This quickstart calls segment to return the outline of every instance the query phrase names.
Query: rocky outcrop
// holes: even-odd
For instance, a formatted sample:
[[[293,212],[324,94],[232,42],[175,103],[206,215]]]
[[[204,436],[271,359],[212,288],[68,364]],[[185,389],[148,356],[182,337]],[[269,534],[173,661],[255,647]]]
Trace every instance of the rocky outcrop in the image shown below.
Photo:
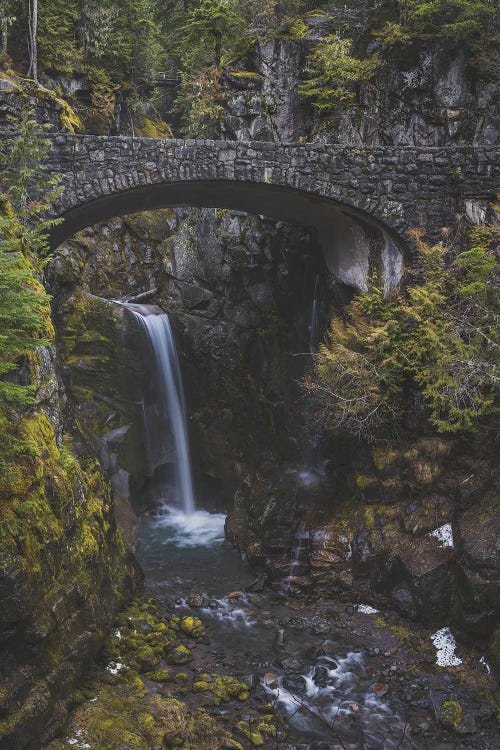
[[[39,411],[23,417],[17,428],[31,446],[0,479],[1,533],[0,574],[0,692],[2,699],[0,714],[0,746],[6,750],[37,747],[41,742],[50,740],[64,724],[72,691],[83,670],[99,649],[117,610],[131,593],[138,578],[133,562],[129,558],[116,526],[109,487],[93,457],[79,450],[77,459],[69,434],[65,433],[63,442],[58,447],[53,427],[43,412]]]
[[[491,644],[491,654],[498,637],[496,630],[500,610],[498,596],[499,585],[498,508],[495,491],[497,481],[492,450],[484,447],[479,440],[462,441],[432,437],[404,438],[398,447],[377,446],[368,454],[363,446],[343,445],[338,435],[338,443],[324,448],[329,460],[315,476],[302,471],[302,476],[309,476],[305,486],[298,471],[292,484],[282,476],[260,477],[243,495],[227,522],[227,528],[233,541],[253,559],[257,544],[256,566],[265,567],[270,578],[283,578],[294,558],[295,532],[299,529],[309,540],[309,569],[302,572],[303,580],[297,586],[331,596],[370,599],[378,606],[388,604],[405,616],[432,624],[452,623],[463,636]]]
[[[2,456],[0,490],[0,746],[6,750],[34,748],[53,737],[65,722],[73,691],[84,670],[102,645],[116,612],[130,596],[141,575],[125,546],[115,519],[113,494],[93,451],[68,410],[68,403],[59,375],[59,363],[55,346],[52,340],[50,345],[37,349],[12,376],[34,388],[34,403],[24,410],[11,408],[9,423],[1,422],[16,452]],[[52,322],[46,319],[47,339],[53,338]]]

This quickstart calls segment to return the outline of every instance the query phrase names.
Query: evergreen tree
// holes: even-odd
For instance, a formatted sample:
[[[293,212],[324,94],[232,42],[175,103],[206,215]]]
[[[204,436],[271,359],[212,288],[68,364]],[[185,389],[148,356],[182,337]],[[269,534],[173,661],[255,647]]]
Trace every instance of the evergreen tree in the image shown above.
[[[431,246],[423,240],[421,232],[414,232],[424,278],[423,283],[409,288],[407,292],[385,300],[375,278],[371,281],[369,290],[356,295],[342,318],[337,316],[332,321],[327,342],[318,351],[313,375],[304,382],[311,397],[318,421],[326,428],[341,429],[369,439],[395,434],[406,411],[423,400],[429,422],[439,432],[465,432],[479,429],[484,418],[498,411],[500,344],[499,338],[498,265],[495,252],[500,236],[498,228],[475,228],[471,235],[471,247],[450,261],[450,252],[439,245]]]
[[[18,0],[0,0],[0,37],[1,49],[3,53],[7,53],[8,49],[8,35],[10,26],[16,21]]]
[[[190,12],[187,21],[183,27],[182,57],[185,65],[192,68],[200,68],[212,66],[219,68],[221,64],[223,49],[228,42],[233,41],[235,36],[242,25],[242,18],[233,9],[229,0],[202,0],[202,2]]]
[[[323,113],[331,113],[342,103],[347,103],[354,99],[355,95],[354,87],[357,83],[370,81],[380,63],[377,54],[367,59],[359,59],[351,54],[352,40],[347,38],[341,38],[335,34],[327,36],[320,41],[308,59],[311,72],[308,78],[299,88],[299,93],[311,100],[312,105],[319,111]]]
[[[441,37],[469,43],[477,42],[481,37],[489,34],[498,12],[497,0],[398,0],[399,14],[398,21],[389,21],[378,36],[388,45],[403,44],[418,38],[430,38]]]
[[[49,72],[70,75],[81,67],[82,55],[77,43],[77,27],[79,16],[79,5],[72,0],[62,3],[58,0],[44,0],[39,9],[38,34],[38,42],[39,60],[41,68]]]

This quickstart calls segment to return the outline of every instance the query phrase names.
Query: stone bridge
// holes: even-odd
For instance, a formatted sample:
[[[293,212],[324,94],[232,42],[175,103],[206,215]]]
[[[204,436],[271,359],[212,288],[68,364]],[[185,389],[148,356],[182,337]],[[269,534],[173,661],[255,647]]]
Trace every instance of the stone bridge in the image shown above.
[[[388,289],[399,281],[405,252],[413,254],[407,233],[410,228],[424,226],[432,236],[438,236],[441,229],[452,224],[459,214],[477,212],[500,188],[500,149],[479,147],[381,147],[359,148],[320,144],[294,144],[267,142],[231,142],[208,140],[165,140],[141,138],[54,134],[47,164],[49,171],[59,175],[64,189],[53,208],[53,216],[61,216],[65,221],[54,229],[51,240],[54,247],[82,228],[117,215],[155,208],[185,206],[234,209],[295,222],[315,228],[329,268],[340,280],[363,287],[374,250],[379,251]]]

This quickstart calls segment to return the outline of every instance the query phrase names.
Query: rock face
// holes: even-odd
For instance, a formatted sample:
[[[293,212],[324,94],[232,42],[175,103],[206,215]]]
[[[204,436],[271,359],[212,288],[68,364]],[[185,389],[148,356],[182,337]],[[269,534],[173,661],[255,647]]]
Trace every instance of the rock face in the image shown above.
[[[409,47],[401,55],[384,53],[384,63],[370,83],[360,86],[354,106],[342,111],[325,126],[297,93],[297,83],[304,79],[308,55],[323,36],[336,32],[352,37],[356,54],[363,56],[370,44],[370,54],[375,51],[373,41],[367,41],[365,18],[353,18],[347,9],[336,9],[335,16],[311,17],[306,20],[310,30],[303,40],[297,41],[289,38],[260,40],[248,65],[252,72],[243,70],[227,78],[230,86],[222,128],[223,136],[243,140],[297,141],[300,137],[348,146],[401,145],[424,146],[441,146],[452,144],[497,145],[499,140],[498,89],[493,81],[471,69],[464,50],[451,43],[440,41],[419,43]]]

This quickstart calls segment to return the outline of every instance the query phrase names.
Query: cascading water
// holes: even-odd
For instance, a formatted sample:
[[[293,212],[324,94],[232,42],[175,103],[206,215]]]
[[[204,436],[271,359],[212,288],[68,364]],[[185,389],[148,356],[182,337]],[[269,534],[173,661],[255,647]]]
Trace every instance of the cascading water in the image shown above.
[[[156,367],[158,385],[165,412],[170,422],[174,445],[178,500],[183,512],[187,515],[192,515],[195,510],[195,504],[189,443],[187,428],[185,402],[179,362],[168,315],[164,313],[156,313],[147,305],[126,305],[145,333],[152,351]],[[167,506],[169,488],[165,485],[161,492],[163,505]],[[146,418],[146,433],[150,432],[148,422]],[[153,438],[148,433],[147,439],[150,444]]]
[[[224,529],[225,515],[196,509],[183,386],[179,362],[168,315],[146,305],[126,304],[145,334],[154,360],[153,378],[156,394],[161,406],[160,425],[158,430],[158,416],[145,410],[146,450],[151,451],[156,448],[162,458],[168,454],[165,421],[169,421],[173,440],[176,490],[173,494],[169,477],[163,477],[157,493],[160,504],[159,514],[143,524],[141,538],[150,555],[155,555],[159,549],[163,558],[165,545],[185,550],[191,548],[208,547],[219,544],[224,540]]]

